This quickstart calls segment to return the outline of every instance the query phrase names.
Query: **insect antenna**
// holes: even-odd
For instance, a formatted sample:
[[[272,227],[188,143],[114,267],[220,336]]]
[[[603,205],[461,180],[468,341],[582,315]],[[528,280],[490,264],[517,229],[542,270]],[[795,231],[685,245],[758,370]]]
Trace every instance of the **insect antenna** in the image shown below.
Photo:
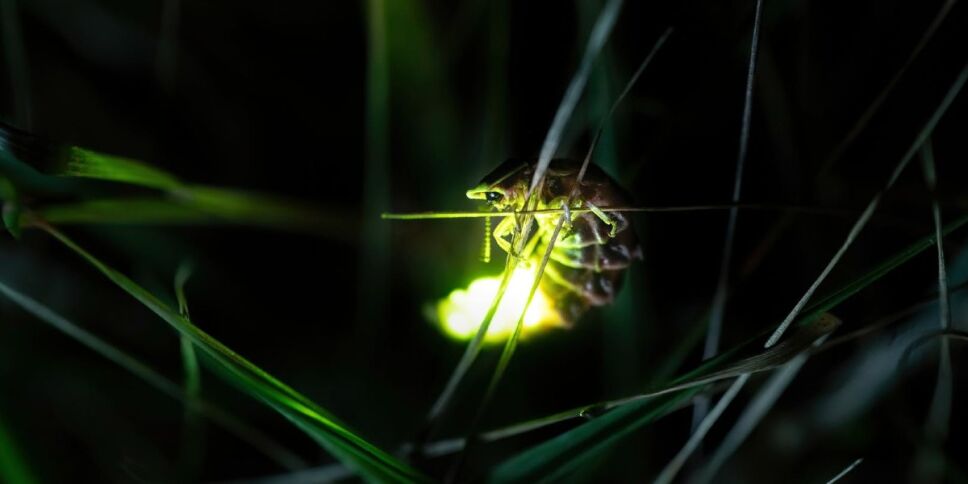
[[[482,262],[489,263],[491,259],[491,229],[492,231],[491,217],[487,215],[484,219],[484,237],[481,256],[480,258]]]

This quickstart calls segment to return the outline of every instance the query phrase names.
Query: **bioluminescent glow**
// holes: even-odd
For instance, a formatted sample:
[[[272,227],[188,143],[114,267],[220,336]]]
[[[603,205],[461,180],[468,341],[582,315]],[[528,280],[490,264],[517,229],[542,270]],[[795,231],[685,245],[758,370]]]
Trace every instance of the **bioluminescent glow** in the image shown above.
[[[477,278],[465,289],[457,289],[451,292],[449,296],[440,300],[436,306],[436,314],[439,325],[448,336],[460,340],[470,340],[475,336],[498,291],[501,276]],[[536,268],[518,267],[513,274],[501,303],[497,310],[485,337],[485,342],[498,342],[506,340],[512,333],[523,310],[536,274]],[[563,325],[563,320],[554,306],[554,301],[539,288],[525,314],[521,335],[522,337],[554,327]]]

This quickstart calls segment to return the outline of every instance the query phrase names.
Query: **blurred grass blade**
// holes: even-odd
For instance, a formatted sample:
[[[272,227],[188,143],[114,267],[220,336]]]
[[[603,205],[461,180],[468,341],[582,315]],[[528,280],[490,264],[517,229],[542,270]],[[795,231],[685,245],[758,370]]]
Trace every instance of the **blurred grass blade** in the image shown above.
[[[811,298],[818,287],[826,278],[861,232],[879,205],[883,195],[891,188],[923,144],[931,135],[940,120],[960,92],[968,78],[968,64],[965,64],[940,103],[907,151],[895,167],[884,187],[875,194],[860,217],[856,221],[841,245],[825,267],[796,304],[791,311],[766,342],[765,346],[769,347],[775,344]]]
[[[165,190],[176,188],[182,184],[176,177],[162,170],[140,161],[101,153],[77,147],[70,147],[67,165],[59,175],[70,177],[89,178],[130,184]]]
[[[270,196],[214,187],[185,185],[176,189],[166,198],[144,197],[130,198],[96,199],[46,206],[37,211],[41,217],[54,224],[186,225],[224,223],[280,229],[291,229],[341,239],[352,239],[352,225],[349,219],[296,203]]]
[[[826,483],[828,484],[832,484],[837,482],[849,473],[863,461],[863,458],[858,458],[852,463],[842,471],[835,476]]]
[[[169,307],[155,296],[123,274],[108,266],[79,246],[65,235],[46,223],[37,221],[36,225],[57,239],[92,265],[113,282],[165,321],[181,334],[187,336],[198,349],[217,363],[215,367],[225,379],[241,388],[246,393],[266,403],[303,430],[338,459],[368,480],[383,482],[410,482],[427,480],[420,473],[351,431],[328,412],[230,349],[197,327],[188,319]]]
[[[654,481],[659,484],[666,484],[671,483],[687,460],[699,446],[708,432],[749,379],[751,373],[744,373],[737,378],[708,414],[705,414],[698,425],[696,425],[689,439],[680,451],[665,467]]]
[[[5,426],[3,420],[0,418],[0,482],[12,484],[34,484],[38,482],[34,476],[18,448],[13,436]]]
[[[801,354],[773,374],[767,382],[757,393],[717,448],[712,457],[704,463],[697,475],[690,479],[690,483],[702,483],[711,482],[723,464],[732,456],[771,408],[809,358],[807,354]]]
[[[190,338],[184,335],[180,335],[180,346],[184,375],[184,390],[186,398],[186,403],[182,436],[182,441],[179,452],[179,470],[180,479],[184,481],[191,481],[198,480],[198,474],[203,456],[202,429],[197,410],[201,387],[201,374],[194,346]],[[191,262],[185,261],[179,265],[174,278],[174,289],[180,315],[189,318],[189,312],[184,287],[191,275],[193,268]]]
[[[0,124],[0,169],[16,184],[43,191],[86,194],[92,187],[72,185],[70,180],[91,179],[145,187],[161,191],[157,196],[141,196],[134,198],[92,199],[45,207],[40,212],[53,223],[165,224],[226,222],[280,229],[292,229],[350,240],[356,237],[348,217],[277,197],[241,190],[186,183],[166,171],[141,161],[101,153],[77,147],[61,149],[37,140],[34,135]],[[17,158],[6,144],[17,147],[40,145],[36,150],[49,150],[56,163],[67,163],[51,176],[37,172],[33,167]]]
[[[186,393],[176,384],[147,365],[60,315],[48,307],[0,281],[0,292],[13,302],[29,313],[60,331],[107,359],[128,371],[163,393],[187,403],[190,401]],[[199,399],[195,408],[213,421],[252,446],[287,469],[297,469],[305,467],[305,463],[297,456],[265,435],[231,415]]]
[[[597,19],[591,33],[578,69],[572,78],[568,86],[543,143],[528,192],[528,198],[543,178],[552,158],[557,151],[564,129],[572,114],[580,98],[588,79],[592,66],[610,35],[622,5],[622,0],[608,0]]]
[[[940,325],[942,331],[951,330],[951,322],[947,272],[943,244],[941,215],[937,194],[937,177],[931,141],[929,139],[924,144],[921,151],[921,156],[924,178],[932,199],[932,215],[935,231],[939,296],[938,300]],[[947,338],[941,338],[938,373],[925,429],[930,446],[941,445],[947,436],[951,414],[953,377],[949,342]]]

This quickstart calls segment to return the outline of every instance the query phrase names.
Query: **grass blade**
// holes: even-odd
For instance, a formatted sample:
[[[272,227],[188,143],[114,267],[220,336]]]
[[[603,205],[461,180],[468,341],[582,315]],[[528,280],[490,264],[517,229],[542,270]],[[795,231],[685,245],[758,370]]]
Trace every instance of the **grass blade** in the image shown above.
[[[703,353],[703,360],[715,356],[718,351],[730,275],[729,271],[731,263],[735,233],[739,209],[732,207],[729,213],[718,280],[710,310],[710,318]],[[743,175],[749,140],[754,79],[763,5],[763,0],[757,0],[756,4],[747,73],[738,150],[731,202],[739,203],[741,192]],[[708,400],[699,397],[693,416],[693,430],[696,431],[703,420],[708,407]]]
[[[184,410],[182,440],[179,457],[180,478],[185,481],[197,480],[201,463],[203,447],[201,422],[197,410],[201,387],[201,375],[194,346],[188,337],[180,335],[180,346],[184,375],[184,389],[186,400],[186,406]],[[193,269],[188,261],[181,263],[176,272],[174,283],[174,289],[180,315],[189,318],[189,311],[184,289]]]
[[[708,461],[702,467],[695,477],[690,479],[690,483],[702,483],[711,482],[718,471],[728,458],[732,456],[771,408],[806,362],[809,355],[801,354],[772,375],[765,385],[760,389]]]
[[[935,17],[929,25],[902,66],[895,73],[857,120],[850,130],[832,151],[823,164],[818,172],[818,178],[827,173],[833,165],[838,162],[848,147],[863,130],[903,76],[933,36],[957,0],[945,0]]]
[[[67,165],[58,175],[69,177],[86,178],[116,182],[164,190],[171,190],[179,187],[183,184],[173,175],[143,162],[131,159],[97,152],[78,147],[70,147],[68,155]]]
[[[183,335],[187,336],[196,347],[217,363],[216,368],[224,378],[273,408],[303,430],[338,459],[368,480],[381,482],[394,481],[413,482],[427,479],[420,473],[351,431],[331,414],[221,343],[197,327],[187,318],[170,308],[155,296],[126,276],[108,266],[82,248],[64,234],[44,222],[35,221],[35,225],[54,237],[92,265],[110,280],[149,309]]]
[[[646,404],[659,401],[653,405],[661,405],[670,398],[686,395],[684,399],[690,398],[698,392],[698,386],[654,400],[634,401],[548,441],[514,456],[499,465],[492,476],[494,480],[509,480],[523,482],[531,478],[555,472],[556,467],[586,458],[585,454],[595,455],[630,433],[661,415],[650,413],[656,408]],[[893,270],[934,245],[933,233],[911,244],[858,278],[805,309],[806,316],[800,317],[803,324],[808,325],[821,315],[886,275]],[[716,365],[721,365],[732,352],[727,352],[701,366],[695,370],[672,381],[674,385],[701,375],[715,373]],[[967,214],[946,225],[942,233],[946,235],[968,224]],[[629,427],[612,428],[608,426],[618,420]],[[622,411],[620,415],[607,419],[611,414]]]
[[[811,298],[818,287],[826,278],[861,232],[878,206],[884,193],[890,189],[896,181],[925,141],[929,138],[937,124],[960,92],[968,77],[968,63],[963,68],[939,105],[926,124],[919,133],[912,145],[902,157],[892,173],[886,184],[871,200],[864,211],[852,227],[843,243],[820,274],[810,286],[788,315],[769,338],[765,345],[769,347],[776,343],[806,304]]]
[[[574,110],[581,96],[593,65],[608,38],[615,23],[622,5],[622,0],[609,0],[603,8],[593,28],[580,64],[578,69],[572,78],[568,86],[543,143],[528,193],[528,199],[543,178],[548,166],[560,143],[564,129]]]
[[[856,460],[843,470],[827,482],[827,484],[831,484],[835,483],[841,479],[849,473],[863,461],[863,458],[858,458]]]
[[[60,315],[48,307],[0,281],[0,293],[29,313],[136,376],[163,393],[189,404],[190,400],[186,392],[175,383],[147,365]],[[305,467],[305,463],[297,456],[259,431],[249,426],[235,417],[199,399],[195,404],[195,409],[213,421],[252,446],[287,469],[297,469]]]
[[[696,427],[687,442],[680,451],[665,467],[654,482],[664,484],[671,483],[692,453],[697,449],[708,432],[724,411],[749,379],[751,373],[744,373],[738,377],[709,413],[705,415]]]
[[[947,274],[943,243],[941,215],[936,190],[937,179],[931,141],[927,140],[922,148],[921,155],[924,178],[932,197],[932,215],[935,231],[939,295],[938,299],[940,326],[942,331],[951,330],[951,321]],[[950,420],[953,382],[949,342],[947,338],[940,338],[940,356],[937,380],[931,403],[925,430],[932,445],[939,445],[947,436]]]

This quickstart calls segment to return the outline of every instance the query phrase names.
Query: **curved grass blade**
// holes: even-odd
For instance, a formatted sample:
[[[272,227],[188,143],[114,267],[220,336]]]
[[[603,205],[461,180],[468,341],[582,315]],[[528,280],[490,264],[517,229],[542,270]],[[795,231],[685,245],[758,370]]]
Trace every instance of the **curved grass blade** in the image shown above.
[[[175,383],[147,365],[60,315],[48,307],[0,281],[0,293],[29,313],[128,371],[163,393],[193,406],[193,410],[198,411],[285,468],[293,470],[303,468],[307,465],[296,455],[261,432],[228,413],[200,399],[192,402],[187,393]]]
[[[114,283],[149,309],[183,335],[189,338],[195,346],[216,363],[215,367],[227,381],[238,386],[248,394],[259,399],[280,413],[309,435],[338,459],[368,480],[383,482],[415,482],[427,480],[422,474],[354,433],[331,414],[322,408],[230,349],[197,327],[188,319],[169,307],[155,296],[123,274],[106,265],[58,230],[42,221],[36,219],[33,224],[51,235],[87,261]]]

